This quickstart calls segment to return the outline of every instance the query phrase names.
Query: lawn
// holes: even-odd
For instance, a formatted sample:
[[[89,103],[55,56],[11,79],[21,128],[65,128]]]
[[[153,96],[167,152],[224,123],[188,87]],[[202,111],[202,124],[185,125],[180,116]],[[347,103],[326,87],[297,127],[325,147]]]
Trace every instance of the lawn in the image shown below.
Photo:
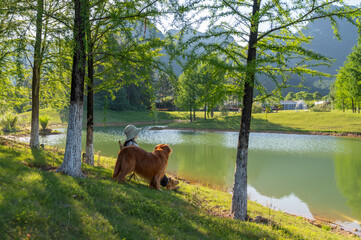
[[[350,111],[344,112],[335,110],[330,112],[292,111],[280,111],[277,113],[259,113],[253,114],[251,128],[252,131],[289,132],[305,132],[348,133],[361,133],[361,114],[353,113]],[[204,119],[204,112],[196,111],[196,121],[190,123],[188,119],[190,113],[182,111],[158,111],[155,113],[151,111],[137,112],[139,111],[124,111],[120,112],[108,110],[106,111],[95,111],[94,115],[95,119],[95,124],[100,125],[124,124],[132,123],[137,125],[152,124],[165,124],[173,128],[205,129],[224,130],[238,131],[240,124],[240,113],[231,112],[226,116],[222,116],[219,112],[215,112],[215,118]],[[50,116],[50,125],[66,125],[66,121],[62,120],[62,116],[57,110],[49,109],[42,109],[39,116],[46,115]],[[25,127],[30,125],[30,112],[20,114],[22,123]],[[87,119],[84,117],[84,124]]]
[[[31,150],[26,145],[0,138],[0,239],[156,239],[336,239],[355,238],[350,235],[339,235],[332,232],[331,227],[326,224],[321,224],[317,227],[300,217],[291,216],[262,206],[253,202],[249,202],[248,213],[252,220],[261,215],[266,220],[262,223],[252,221],[240,222],[229,217],[229,211],[231,204],[231,194],[210,189],[202,186],[194,185],[181,181],[179,191],[159,191],[151,189],[142,181],[133,181],[123,184],[118,184],[110,179],[115,160],[110,158],[102,158],[100,164],[96,166],[83,165],[82,170],[87,177],[82,180],[53,172],[63,160],[63,151],[50,148]]]
[[[338,133],[361,133],[361,114],[349,112],[343,113],[342,111],[322,112],[300,111],[280,111],[277,113],[258,113],[252,115],[251,130],[254,131],[289,132],[324,132],[331,133],[329,132]],[[200,119],[193,123],[185,122],[173,123],[169,124],[170,127],[179,128],[208,129],[213,129],[239,131],[241,114],[228,113],[230,115],[223,117],[219,116],[218,118],[203,120],[205,119]]]

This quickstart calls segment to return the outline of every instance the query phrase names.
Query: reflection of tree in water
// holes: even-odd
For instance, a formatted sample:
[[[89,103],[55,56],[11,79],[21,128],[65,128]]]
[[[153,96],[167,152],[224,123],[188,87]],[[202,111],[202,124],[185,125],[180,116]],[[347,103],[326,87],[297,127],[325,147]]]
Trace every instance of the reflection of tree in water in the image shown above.
[[[339,188],[347,199],[347,204],[352,210],[354,216],[357,220],[361,220],[361,163],[360,154],[345,154],[335,157],[335,168],[337,184]]]

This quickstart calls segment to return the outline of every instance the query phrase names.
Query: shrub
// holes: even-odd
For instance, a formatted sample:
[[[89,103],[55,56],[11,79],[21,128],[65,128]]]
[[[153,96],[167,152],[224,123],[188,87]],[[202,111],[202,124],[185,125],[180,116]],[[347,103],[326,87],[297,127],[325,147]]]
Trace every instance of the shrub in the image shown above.
[[[3,131],[8,132],[12,132],[17,130],[17,126],[18,122],[19,119],[17,115],[12,112],[8,112],[3,115],[3,116],[0,120],[0,124],[2,127]]]
[[[47,127],[50,119],[49,116],[46,115],[46,116],[39,117],[39,121],[42,128],[44,131]]]
[[[261,103],[253,103],[252,108],[252,113],[261,113],[263,112],[263,108]]]
[[[311,111],[316,112],[330,112],[331,110],[331,104],[318,104],[320,105],[316,105],[310,109]]]

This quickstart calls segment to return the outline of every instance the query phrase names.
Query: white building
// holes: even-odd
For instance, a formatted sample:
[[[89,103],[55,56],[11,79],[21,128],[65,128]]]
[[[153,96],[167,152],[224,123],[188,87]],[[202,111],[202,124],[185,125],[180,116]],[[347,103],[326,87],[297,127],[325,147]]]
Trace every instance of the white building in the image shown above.
[[[298,100],[300,101],[280,101],[280,105],[284,106],[283,107],[283,110],[305,110],[307,109],[307,105],[306,104],[303,100]]]
[[[315,106],[325,104],[328,102],[326,101],[317,101],[319,102],[315,102]]]

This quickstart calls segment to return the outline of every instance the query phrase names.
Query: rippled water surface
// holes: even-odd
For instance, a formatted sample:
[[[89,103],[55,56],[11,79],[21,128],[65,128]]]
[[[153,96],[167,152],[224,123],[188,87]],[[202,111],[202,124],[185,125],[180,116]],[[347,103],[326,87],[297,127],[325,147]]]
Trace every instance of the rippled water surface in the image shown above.
[[[342,223],[351,229],[356,228],[360,229],[359,221],[361,221],[361,139],[307,135],[259,133],[251,133],[248,166],[248,193],[251,199],[270,207],[310,218],[319,217]],[[143,128],[137,141],[142,148],[151,151],[157,143],[168,143],[173,149],[167,171],[181,177],[197,180],[207,184],[231,190],[233,182],[238,133],[230,132],[214,132],[171,130],[150,130]],[[124,127],[103,127],[94,129],[95,151],[101,151],[101,155],[116,157],[119,148],[118,140],[124,141],[125,137],[122,133]],[[41,137],[41,143],[65,147],[65,134]]]

